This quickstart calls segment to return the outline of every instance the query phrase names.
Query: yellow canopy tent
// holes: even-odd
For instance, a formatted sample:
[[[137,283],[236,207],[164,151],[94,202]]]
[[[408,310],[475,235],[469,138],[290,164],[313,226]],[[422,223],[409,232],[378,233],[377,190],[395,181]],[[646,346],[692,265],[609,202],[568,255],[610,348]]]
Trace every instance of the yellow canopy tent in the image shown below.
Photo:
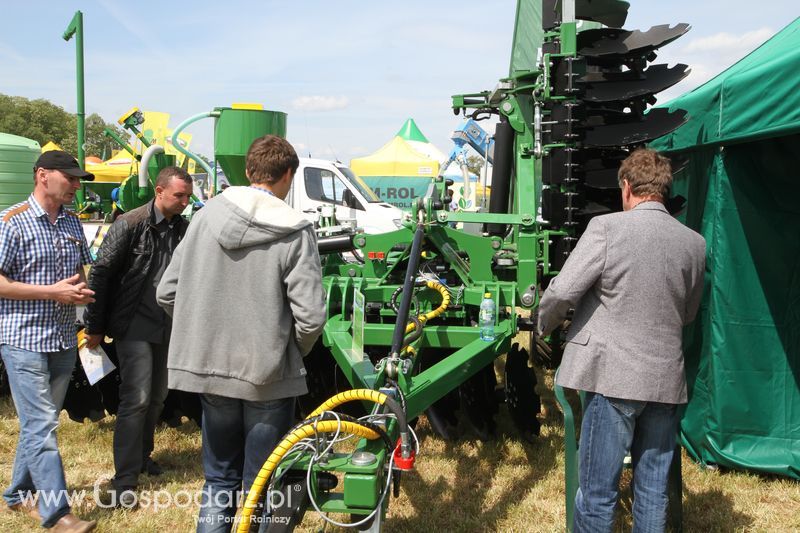
[[[42,153],[49,151],[58,150],[62,150],[61,147],[52,141],[48,141],[41,149]]]
[[[374,153],[365,157],[352,159],[350,166],[354,173],[362,177],[375,176],[391,177],[396,176],[421,177],[435,177],[439,170],[439,162],[413,149],[402,137],[396,136]]]
[[[138,165],[134,158],[125,150],[120,150],[111,158],[101,163],[97,164],[86,162],[85,169],[95,175],[95,182],[121,182],[132,174],[138,172]]]

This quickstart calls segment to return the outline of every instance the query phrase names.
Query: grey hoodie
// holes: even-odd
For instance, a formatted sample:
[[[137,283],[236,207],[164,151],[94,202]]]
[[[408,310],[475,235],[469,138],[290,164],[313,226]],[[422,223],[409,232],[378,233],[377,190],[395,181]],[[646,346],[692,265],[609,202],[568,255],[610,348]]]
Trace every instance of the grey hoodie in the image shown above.
[[[254,401],[273,400],[307,393],[302,357],[308,353],[322,331],[326,316],[319,255],[312,225],[284,202],[264,191],[248,187],[229,187],[196,214],[162,278],[157,290],[157,302],[174,317],[168,360],[169,388]]]

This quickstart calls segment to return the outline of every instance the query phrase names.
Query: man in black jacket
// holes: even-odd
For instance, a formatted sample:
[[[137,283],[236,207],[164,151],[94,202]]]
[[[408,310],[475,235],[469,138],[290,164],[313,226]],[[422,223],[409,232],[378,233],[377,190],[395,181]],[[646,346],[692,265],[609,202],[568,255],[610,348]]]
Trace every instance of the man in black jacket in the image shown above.
[[[140,472],[158,475],[162,469],[149,457],[153,450],[154,431],[167,393],[167,356],[172,319],[156,304],[155,289],[189,223],[180,215],[188,204],[192,191],[192,178],[186,171],[177,167],[166,167],[157,176],[154,200],[119,217],[110,228],[99,250],[97,259],[90,273],[89,285],[96,293],[95,302],[87,308],[85,318],[88,346],[93,347],[100,343],[104,336],[112,337],[116,343],[121,381],[120,400],[115,429],[113,446],[115,469],[112,504],[126,506],[136,504],[135,492]]]

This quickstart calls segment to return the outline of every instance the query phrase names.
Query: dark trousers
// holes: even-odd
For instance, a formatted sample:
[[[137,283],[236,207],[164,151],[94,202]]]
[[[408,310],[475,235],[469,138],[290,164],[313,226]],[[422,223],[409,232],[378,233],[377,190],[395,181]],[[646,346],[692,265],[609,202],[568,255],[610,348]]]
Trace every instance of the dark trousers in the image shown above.
[[[264,463],[278,443],[291,426],[295,411],[295,397],[271,401],[249,401],[206,394],[201,396],[202,410],[202,455],[205,477],[205,483],[197,529],[198,533],[218,533],[231,531],[240,491],[248,491]]]
[[[167,379],[167,360],[168,344],[156,344],[143,341],[123,341],[116,342],[121,381],[120,390],[120,400],[115,429],[113,444],[115,470],[114,487],[118,489],[137,487],[139,474],[146,459],[150,456],[154,447],[154,432],[168,392]]]

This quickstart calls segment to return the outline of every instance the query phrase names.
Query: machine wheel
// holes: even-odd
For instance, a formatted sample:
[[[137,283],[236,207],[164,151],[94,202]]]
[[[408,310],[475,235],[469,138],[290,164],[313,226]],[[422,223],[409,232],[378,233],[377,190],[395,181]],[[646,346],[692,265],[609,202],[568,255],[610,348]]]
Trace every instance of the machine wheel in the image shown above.
[[[490,363],[471,378],[462,384],[458,389],[465,418],[481,440],[485,441],[494,437],[496,426],[494,418],[498,411],[498,406],[495,389],[497,383],[494,371],[494,365]]]
[[[506,384],[505,389],[506,402],[513,422],[524,439],[530,442],[534,441],[540,431],[540,423],[537,417],[541,410],[540,398],[536,391],[537,378],[533,369],[528,365],[529,357],[528,352],[515,343],[506,356],[505,375]]]

